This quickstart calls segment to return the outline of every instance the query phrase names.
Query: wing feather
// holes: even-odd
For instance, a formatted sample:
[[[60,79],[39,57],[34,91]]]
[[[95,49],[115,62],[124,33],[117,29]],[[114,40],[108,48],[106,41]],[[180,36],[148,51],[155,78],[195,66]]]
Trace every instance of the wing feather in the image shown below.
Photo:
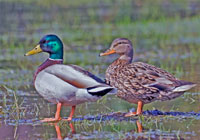
[[[99,84],[103,83],[103,81],[89,72],[77,66],[68,65],[56,64],[57,65],[53,65],[45,69],[45,72],[51,73],[52,74],[66,82],[78,88],[87,88],[93,86],[99,85]]]

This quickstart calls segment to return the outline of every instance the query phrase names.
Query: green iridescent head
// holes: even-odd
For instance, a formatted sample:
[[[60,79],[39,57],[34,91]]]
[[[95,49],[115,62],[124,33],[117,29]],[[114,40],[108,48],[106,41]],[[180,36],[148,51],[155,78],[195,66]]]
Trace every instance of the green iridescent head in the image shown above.
[[[51,34],[44,36],[39,42],[37,46],[32,50],[28,52],[25,54],[26,56],[31,55],[42,52],[46,52],[50,54],[49,58],[50,57],[52,59],[63,59],[63,44],[59,37],[55,35]]]

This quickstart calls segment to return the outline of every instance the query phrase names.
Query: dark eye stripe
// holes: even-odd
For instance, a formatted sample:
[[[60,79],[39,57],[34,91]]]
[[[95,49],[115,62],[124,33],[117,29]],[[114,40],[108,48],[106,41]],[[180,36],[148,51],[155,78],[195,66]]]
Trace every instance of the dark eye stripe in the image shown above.
[[[115,44],[114,45],[115,48],[117,45],[124,44],[130,44],[127,42],[119,42]]]

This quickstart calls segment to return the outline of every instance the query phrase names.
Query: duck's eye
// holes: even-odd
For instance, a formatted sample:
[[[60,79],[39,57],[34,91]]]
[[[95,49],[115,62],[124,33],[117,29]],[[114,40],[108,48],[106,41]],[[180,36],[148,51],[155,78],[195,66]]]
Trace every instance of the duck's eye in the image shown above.
[[[115,43],[113,47],[115,47],[123,43],[121,42],[120,42],[116,44]]]

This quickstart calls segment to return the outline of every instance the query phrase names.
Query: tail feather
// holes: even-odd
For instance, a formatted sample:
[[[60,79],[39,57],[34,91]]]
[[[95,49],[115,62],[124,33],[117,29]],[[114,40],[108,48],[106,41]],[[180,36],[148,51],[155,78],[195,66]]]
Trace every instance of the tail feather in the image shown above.
[[[194,85],[195,83],[182,80],[180,80],[177,82],[181,85]]]
[[[116,89],[114,87],[106,86],[93,86],[95,87],[91,87],[87,88],[88,93],[95,96],[103,96],[109,93],[112,93],[110,94],[115,93],[116,93]]]
[[[180,86],[179,86],[174,89],[173,88],[173,92],[183,92],[188,90],[196,86],[196,84],[194,83],[181,80],[179,82]]]

